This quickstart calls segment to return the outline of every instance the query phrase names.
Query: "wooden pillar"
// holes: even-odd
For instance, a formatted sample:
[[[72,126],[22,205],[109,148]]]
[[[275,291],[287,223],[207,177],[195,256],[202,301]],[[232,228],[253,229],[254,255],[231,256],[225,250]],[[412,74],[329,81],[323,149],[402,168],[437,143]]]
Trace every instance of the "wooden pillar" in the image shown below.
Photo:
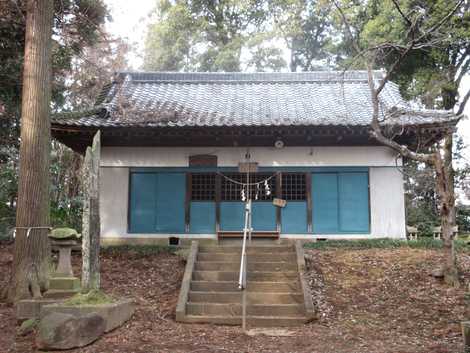
[[[185,232],[189,234],[190,228],[190,207],[192,191],[192,174],[190,173],[186,173],[186,183],[185,204]]]
[[[314,232],[313,231],[313,216],[312,211],[313,213],[312,196],[312,175],[310,172],[305,174],[306,191],[307,213],[307,231],[310,233]]]
[[[215,200],[216,220],[216,233],[217,235],[220,230],[220,212],[221,192],[221,187],[222,183],[221,176],[220,174],[216,174],[215,181]]]
[[[277,171],[275,179],[276,187],[276,193],[275,197],[279,199],[283,198],[282,197],[282,173]],[[276,226],[277,232],[281,233],[282,225],[282,208],[280,207],[275,206],[276,208]]]

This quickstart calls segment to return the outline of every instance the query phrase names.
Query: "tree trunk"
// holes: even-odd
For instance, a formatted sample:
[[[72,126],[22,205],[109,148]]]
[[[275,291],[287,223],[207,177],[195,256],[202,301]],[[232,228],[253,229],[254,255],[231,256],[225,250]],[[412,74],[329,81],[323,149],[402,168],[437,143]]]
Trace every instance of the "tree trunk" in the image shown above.
[[[460,285],[459,280],[459,275],[454,245],[454,235],[453,228],[455,224],[455,206],[454,183],[454,179],[452,163],[452,157],[453,137],[451,132],[444,138],[443,155],[436,151],[436,161],[435,165],[436,171],[436,181],[437,191],[440,201],[441,229],[442,233],[444,257],[445,257],[443,268],[444,279],[447,284],[457,287]]]
[[[93,140],[93,144],[92,148],[88,147],[86,153],[84,164],[83,183],[83,192],[84,196],[83,213],[82,240],[82,255],[83,259],[82,274],[82,292],[86,293],[92,290],[99,290],[100,286],[100,263],[99,259],[100,241],[100,227],[99,204],[99,176],[100,154],[100,132],[98,131]]]
[[[53,0],[28,0],[27,7],[25,54],[23,80],[21,123],[20,161],[16,221],[17,228],[15,241],[12,283],[9,298],[15,302],[21,298],[41,297],[41,291],[47,290],[50,267],[50,248],[47,229],[41,227],[49,227],[49,176],[50,154],[50,119],[51,81],[51,41],[53,17]]]

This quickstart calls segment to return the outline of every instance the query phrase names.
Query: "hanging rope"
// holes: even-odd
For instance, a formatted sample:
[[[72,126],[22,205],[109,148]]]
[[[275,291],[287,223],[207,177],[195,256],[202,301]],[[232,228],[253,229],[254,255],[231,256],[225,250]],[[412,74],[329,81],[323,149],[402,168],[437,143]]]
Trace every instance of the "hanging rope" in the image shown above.
[[[217,173],[232,183],[244,186],[250,186],[259,185],[267,182],[276,176],[276,174],[274,174],[271,176],[258,182],[249,183],[245,183],[237,181],[219,172],[217,172]]]
[[[30,232],[33,229],[43,229],[52,230],[52,227],[46,226],[33,226],[29,227],[15,227],[13,234],[13,238],[17,237],[16,236],[16,233],[17,229],[26,229],[27,231],[26,237],[29,238]]]

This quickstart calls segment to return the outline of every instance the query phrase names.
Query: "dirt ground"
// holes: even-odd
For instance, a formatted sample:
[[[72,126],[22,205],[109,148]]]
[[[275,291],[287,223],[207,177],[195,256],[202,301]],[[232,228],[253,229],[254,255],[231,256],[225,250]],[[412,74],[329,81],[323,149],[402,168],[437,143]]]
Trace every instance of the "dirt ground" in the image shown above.
[[[288,336],[245,335],[240,328],[206,325],[182,324],[174,322],[174,312],[184,265],[178,256],[164,253],[145,255],[133,252],[104,254],[102,258],[102,280],[104,290],[113,296],[134,298],[137,308],[135,315],[125,326],[107,334],[90,346],[68,352],[147,352],[167,352],[171,353],[188,352],[250,352],[367,353],[409,353],[413,352],[440,353],[454,353],[463,351],[460,333],[460,323],[464,315],[463,289],[458,290],[449,288],[429,275],[429,271],[439,262],[440,254],[437,250],[399,249],[338,250],[307,250],[315,259],[308,276],[319,311],[320,320],[288,331]],[[13,309],[5,304],[0,304],[0,352],[34,352],[34,334],[24,337],[15,337],[16,324],[13,314]],[[10,246],[0,245],[0,286],[6,283],[12,259]],[[460,254],[459,261],[465,273],[470,273],[470,255]],[[80,258],[74,257],[75,267],[79,268]]]

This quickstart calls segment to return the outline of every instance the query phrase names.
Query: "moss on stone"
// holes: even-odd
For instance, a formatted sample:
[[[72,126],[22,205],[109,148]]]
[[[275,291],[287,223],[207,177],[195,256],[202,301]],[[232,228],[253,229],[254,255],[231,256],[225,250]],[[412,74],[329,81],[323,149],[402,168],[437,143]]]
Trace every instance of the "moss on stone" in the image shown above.
[[[40,321],[35,318],[33,318],[23,321],[19,328],[17,330],[17,334],[21,336],[24,336],[32,332],[37,326],[39,322]]]
[[[49,237],[54,239],[61,240],[78,239],[82,236],[75,229],[71,228],[64,227],[62,228],[57,228],[53,229],[49,235]]]
[[[87,293],[78,293],[62,303],[62,305],[79,306],[95,305],[106,304],[110,304],[115,302],[115,299],[101,291],[97,290],[92,290]]]

